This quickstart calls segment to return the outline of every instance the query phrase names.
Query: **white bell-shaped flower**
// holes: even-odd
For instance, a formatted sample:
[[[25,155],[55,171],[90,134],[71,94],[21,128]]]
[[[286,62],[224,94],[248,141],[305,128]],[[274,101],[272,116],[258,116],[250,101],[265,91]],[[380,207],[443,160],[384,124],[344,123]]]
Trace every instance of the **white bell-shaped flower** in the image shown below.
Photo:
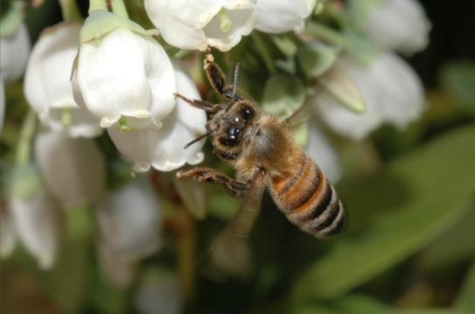
[[[282,0],[278,1],[272,0],[257,0],[256,6],[257,10],[258,18],[256,29],[263,32],[277,34],[292,31],[298,31],[303,29],[305,20],[312,12],[318,0]]]
[[[406,128],[409,123],[419,118],[425,107],[424,91],[420,79],[414,71],[405,61],[395,54],[389,53],[383,53],[374,59],[370,65],[366,67],[344,58],[338,62],[336,70],[343,71],[356,84],[364,99],[366,106],[366,110],[363,114],[354,113],[339,105],[337,99],[326,93],[322,93],[314,98],[316,108],[318,108],[318,114],[331,128],[345,136],[355,139],[362,139],[370,132],[385,123],[393,125],[401,129]]]
[[[132,262],[125,260],[119,255],[104,243],[98,240],[97,247],[98,257],[102,272],[111,284],[120,289],[126,289],[132,284],[135,274],[137,270],[137,266],[138,262]]]
[[[14,249],[16,243],[17,237],[13,221],[11,215],[7,209],[7,208],[2,205],[4,204],[0,204],[0,257],[6,257],[10,256]]]
[[[149,17],[152,22],[159,30],[164,40],[171,45],[183,49],[200,50],[204,50],[209,46],[214,47],[222,51],[227,51],[239,43],[242,37],[250,34],[256,24],[257,18],[255,7],[255,0],[145,0],[145,8]]]
[[[149,183],[136,180],[130,183],[116,191],[110,193],[98,207],[96,211],[101,240],[111,252],[123,261],[132,262],[136,262],[145,257],[153,253],[161,246],[162,242],[159,231],[161,220],[161,209],[157,197]]]
[[[0,37],[0,74],[5,81],[13,81],[19,79],[22,75],[25,69],[30,49],[30,44],[28,31],[25,24],[23,22],[14,32],[4,37]]]
[[[28,252],[36,258],[40,268],[45,269],[49,269],[53,266],[59,246],[62,221],[61,210],[58,203],[45,191],[40,191],[28,199],[24,199],[17,197],[13,197],[8,201],[9,210],[12,215],[18,236]]]
[[[119,27],[102,37],[81,43],[77,67],[72,81],[75,99],[79,106],[88,110],[99,119],[101,127],[106,128],[120,121],[122,125],[132,128],[142,128],[152,124],[160,126],[162,120],[171,112],[175,105],[174,94],[176,90],[176,85],[173,67],[164,49],[151,37],[134,31],[125,27]]]
[[[202,162],[204,155],[201,151],[204,144],[204,140],[194,144],[186,149],[183,149],[185,145],[206,132],[205,126],[206,122],[206,115],[204,111],[193,107],[186,103],[181,99],[177,99],[177,104],[175,108],[167,118],[163,121],[163,127],[158,130],[152,127],[144,129],[138,129],[127,132],[122,131],[117,127],[109,128],[108,132],[119,151],[127,158],[134,162],[133,171],[140,172],[148,171],[151,166],[156,169],[162,171],[171,171],[183,166],[186,163],[194,165]],[[196,99],[200,98],[198,91],[194,83],[178,61],[174,60],[173,63],[175,70],[178,92],[186,97]]]
[[[38,135],[35,142],[35,154],[39,169],[41,172],[51,193],[61,201],[65,207],[70,207],[79,206],[96,201],[101,197],[105,189],[105,158],[94,140],[83,138],[72,138],[61,132],[48,131]]]
[[[423,8],[419,1],[413,0],[383,0],[374,2],[373,6],[368,11],[367,16],[358,17],[363,31],[373,40],[385,48],[399,51],[405,53],[413,53],[424,49],[427,45],[429,41],[429,33],[431,28],[431,24],[427,17]],[[356,3],[362,0],[354,0]]]
[[[99,135],[102,131],[99,125],[99,120],[87,111],[79,108],[74,99],[70,80],[73,63],[79,47],[79,36],[82,25],[80,22],[64,22],[44,31],[33,49],[30,57],[25,75],[24,86],[25,95],[29,103],[38,114],[42,122],[54,130],[67,130],[71,136],[93,137]]]
[[[306,146],[304,147],[305,151],[311,158],[320,168],[325,174],[331,183],[336,184],[342,176],[342,171],[338,155],[326,138],[325,136],[317,126],[312,124],[310,127],[308,139]]]

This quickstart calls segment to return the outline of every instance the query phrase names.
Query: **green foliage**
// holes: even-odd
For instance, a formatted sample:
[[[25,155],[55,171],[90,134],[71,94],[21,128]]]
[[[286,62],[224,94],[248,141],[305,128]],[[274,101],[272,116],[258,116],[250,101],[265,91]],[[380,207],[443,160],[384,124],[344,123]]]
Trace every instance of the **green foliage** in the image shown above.
[[[446,65],[441,72],[441,79],[442,85],[447,94],[454,100],[461,110],[475,116],[475,62],[469,61],[461,61],[457,62],[453,62]]]
[[[359,234],[350,235],[333,247],[331,251],[304,272],[296,283],[293,292],[293,300],[303,300],[309,298],[335,298],[360,285],[414,253],[452,225],[467,209],[475,193],[475,176],[469,174],[475,173],[475,126],[469,126],[453,132],[436,140],[422,148],[398,159],[389,166],[383,175],[354,188],[353,194],[344,196],[345,201],[351,206],[348,208],[350,215],[359,215],[358,208],[352,208],[353,200],[365,198],[374,198],[367,206],[378,206],[385,203],[385,198],[389,195],[398,194],[399,203],[386,204],[387,208],[383,207],[372,207],[374,211],[381,210],[376,221]]]

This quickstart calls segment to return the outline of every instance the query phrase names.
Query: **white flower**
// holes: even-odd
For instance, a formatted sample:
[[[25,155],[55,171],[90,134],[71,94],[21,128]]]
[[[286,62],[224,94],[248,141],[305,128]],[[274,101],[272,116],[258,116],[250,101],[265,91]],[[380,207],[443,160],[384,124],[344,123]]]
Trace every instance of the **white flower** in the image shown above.
[[[133,281],[137,268],[137,262],[132,262],[125,260],[119,255],[109,248],[107,245],[100,241],[97,242],[97,248],[100,266],[102,271],[107,279],[115,286],[120,289],[124,289],[128,288]]]
[[[222,51],[227,51],[239,43],[242,37],[250,34],[257,21],[257,17],[255,9],[255,0],[145,0],[145,9],[152,22],[160,31],[161,35],[166,42],[171,45],[183,49],[191,49],[204,50],[209,46],[214,47]]]
[[[29,60],[25,76],[24,85],[25,96],[30,104],[39,115],[41,121],[54,130],[67,130],[71,136],[75,137],[79,136],[92,137],[99,135],[102,131],[99,125],[99,120],[88,112],[78,107],[74,99],[70,80],[73,63],[79,47],[79,34],[83,23],[76,22],[61,23],[48,29],[43,33],[33,49]]]
[[[337,153],[335,151],[328,141],[316,125],[311,125],[310,128],[308,141],[305,147],[305,151],[311,158],[320,168],[325,174],[331,183],[336,184],[342,176],[342,171]]]
[[[149,170],[151,166],[156,169],[162,171],[169,171],[174,170],[182,166],[186,163],[193,164],[198,164],[203,160],[204,154],[200,151],[204,144],[204,140],[194,144],[188,148],[184,150],[185,145],[199,136],[205,133],[206,115],[204,111],[193,107],[186,103],[181,99],[177,99],[177,104],[175,108],[163,122],[163,127],[158,130],[154,128],[138,129],[127,132],[122,131],[116,127],[108,129],[108,132],[119,151],[129,159],[134,162],[134,171],[141,172]],[[179,63],[175,60],[173,63],[175,70],[178,92],[187,97],[196,99],[200,98],[198,91],[194,83]]]
[[[99,119],[101,127],[106,128],[119,121],[131,128],[145,127],[151,124],[160,125],[161,121],[171,112],[175,105],[174,94],[176,90],[175,76],[170,60],[162,47],[152,37],[137,33],[126,27],[119,27],[103,37],[92,41],[87,41],[81,44],[78,59],[78,65],[72,82],[75,99],[79,106],[88,110]]]
[[[10,213],[7,208],[0,204],[0,254],[1,258],[10,256],[14,249],[16,243],[17,237],[12,218]]]
[[[431,24],[425,14],[424,10],[419,1],[411,0],[381,0],[370,9],[366,17],[360,17],[360,22],[362,29],[371,39],[380,44],[384,48],[391,49],[406,53],[413,53],[424,49],[427,45],[429,41],[429,33],[431,28]]]
[[[71,138],[62,132],[49,131],[39,134],[36,139],[35,146],[35,154],[38,166],[45,180],[48,187],[54,196],[58,198],[67,207],[80,206],[97,200],[104,193],[105,187],[105,158],[100,150],[94,140],[83,138]]]
[[[159,233],[159,229],[161,221],[161,208],[155,193],[150,185],[145,182],[135,181],[118,190],[111,193],[100,204],[96,211],[101,239],[104,245],[115,255],[123,261],[132,262],[136,262],[145,257],[155,252],[161,245],[162,241]]]
[[[44,191],[36,193],[31,198],[25,199],[17,197],[13,197],[8,201],[9,210],[12,215],[18,236],[28,252],[34,256],[37,260],[41,269],[49,269],[53,266],[58,249],[60,240],[61,222],[61,210],[57,202],[48,194]]]
[[[401,129],[406,128],[409,123],[417,119],[423,113],[425,101],[423,88],[417,75],[414,71],[403,59],[392,53],[380,54],[367,68],[344,58],[339,61],[335,70],[342,71],[355,83],[362,94],[366,105],[366,110],[363,114],[354,113],[339,105],[336,99],[327,93],[318,94],[314,99],[319,114],[328,125],[341,134],[354,139],[361,139],[373,130],[385,123],[393,125]]]
[[[276,34],[288,32],[293,30],[298,31],[304,29],[304,21],[312,12],[316,4],[317,0],[282,0],[278,1],[274,0],[257,0],[256,6],[258,17],[258,22],[255,28],[263,32]]]
[[[30,49],[30,45],[28,31],[25,24],[23,22],[13,33],[6,37],[0,37],[0,74],[5,81],[13,81],[19,79],[22,75],[25,69]]]

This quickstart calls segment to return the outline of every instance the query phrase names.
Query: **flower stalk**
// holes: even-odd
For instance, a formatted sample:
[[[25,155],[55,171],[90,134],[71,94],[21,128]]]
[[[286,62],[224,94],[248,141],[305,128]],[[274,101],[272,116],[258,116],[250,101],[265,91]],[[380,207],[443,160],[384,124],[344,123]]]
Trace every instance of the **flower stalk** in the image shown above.
[[[81,18],[81,15],[79,9],[75,0],[59,0],[59,3],[61,8],[63,19],[66,21],[70,21],[75,20]]]
[[[347,41],[343,35],[330,28],[319,23],[313,22],[309,22],[305,31],[311,35],[316,36],[332,44],[343,47],[347,47]]]
[[[29,163],[31,152],[31,148],[32,140],[34,136],[36,128],[36,114],[34,110],[30,109],[27,114],[22,126],[16,154],[15,163],[17,167],[22,166],[27,166]]]
[[[112,8],[112,12],[120,16],[127,18],[129,18],[126,7],[123,0],[110,0],[110,4]]]
[[[88,10],[89,15],[97,11],[107,11],[107,7],[106,0],[90,0],[89,11]]]
[[[271,55],[266,45],[266,44],[262,38],[261,35],[254,31],[251,35],[252,40],[255,42],[257,50],[259,51],[269,72],[269,73],[274,74],[278,71],[275,65]]]

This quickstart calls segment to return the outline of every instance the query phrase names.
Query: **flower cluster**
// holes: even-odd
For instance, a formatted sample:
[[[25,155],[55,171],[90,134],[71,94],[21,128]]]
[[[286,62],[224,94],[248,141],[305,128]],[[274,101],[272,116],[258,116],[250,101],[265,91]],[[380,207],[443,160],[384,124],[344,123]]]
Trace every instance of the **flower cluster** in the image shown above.
[[[136,275],[136,269],[142,259],[156,253],[164,244],[159,229],[164,224],[165,207],[177,199],[198,218],[205,216],[204,192],[194,184],[176,182],[164,173],[203,162],[205,155],[204,139],[185,149],[185,145],[206,133],[206,112],[190,106],[176,94],[199,100],[206,94],[201,75],[201,51],[213,49],[229,71],[231,61],[243,61],[245,76],[258,78],[245,83],[266,112],[285,117],[301,106],[308,107],[319,117],[323,125],[306,122],[296,132],[296,139],[322,168],[332,182],[338,181],[342,174],[337,154],[322,131],[322,125],[350,139],[363,139],[382,124],[391,124],[402,130],[421,115],[425,101],[421,82],[409,65],[397,53],[416,53],[427,46],[430,26],[420,5],[411,0],[351,1],[344,7],[340,1],[291,0],[144,0],[142,13],[129,16],[123,1],[90,0],[89,16],[83,19],[73,1],[60,0],[65,21],[44,29],[31,50],[22,9],[12,0],[10,24],[1,32],[0,129],[7,127],[6,136],[17,134],[7,147],[10,154],[6,201],[1,203],[1,256],[11,255],[18,240],[34,256],[42,269],[52,269],[64,232],[62,226],[70,213],[91,208],[98,232],[95,242],[102,270],[117,287],[129,287]],[[23,93],[29,108],[21,127],[13,126],[20,119],[4,115],[11,110],[4,86],[23,77]],[[146,282],[142,288],[145,292],[136,298],[138,307],[157,307],[148,294],[161,288]],[[151,168],[160,172],[160,184],[153,185],[141,175],[135,178],[129,174],[148,172]],[[157,200],[157,186],[173,189],[168,200]],[[177,290],[176,277],[165,276],[167,289]],[[150,20],[156,29],[146,30],[144,20]],[[177,312],[181,306],[178,300],[170,312]],[[253,92],[254,86],[264,93]],[[36,125],[37,116],[42,125]]]

